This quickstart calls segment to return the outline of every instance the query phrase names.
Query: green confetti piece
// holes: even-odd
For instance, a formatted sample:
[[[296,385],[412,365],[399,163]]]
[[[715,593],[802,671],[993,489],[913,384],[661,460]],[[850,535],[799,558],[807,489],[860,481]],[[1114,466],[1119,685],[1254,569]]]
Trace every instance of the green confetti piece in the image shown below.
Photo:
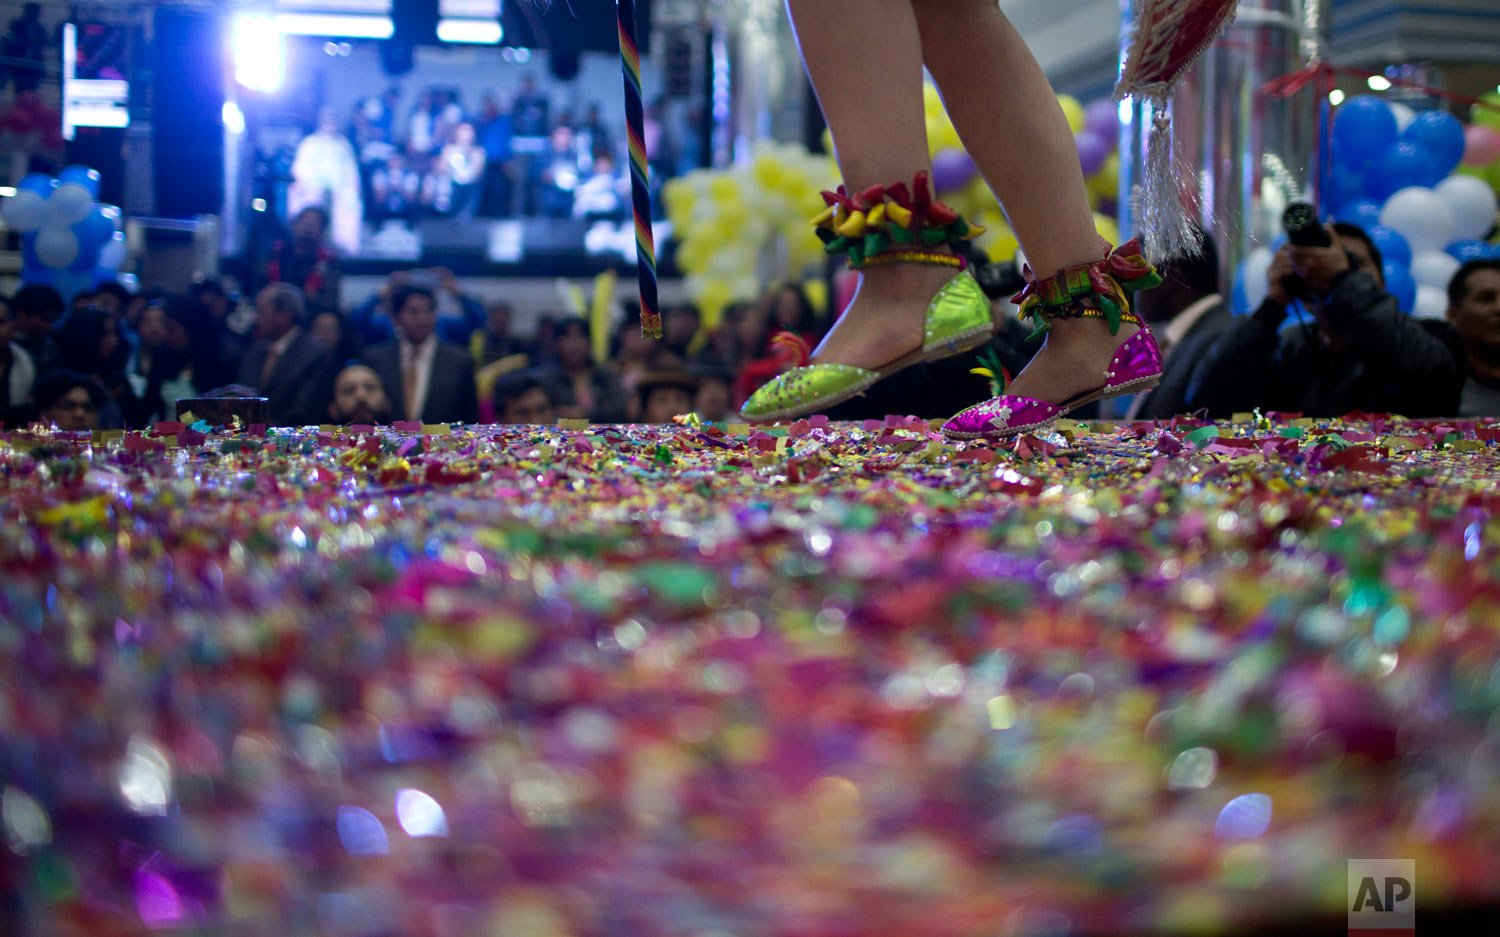
[[[1305,427],[1281,427],[1278,432],[1281,437],[1292,439],[1302,439],[1306,433]]]
[[[1216,425],[1209,425],[1192,430],[1184,437],[1186,442],[1196,447],[1201,447],[1207,445],[1208,441],[1220,437],[1220,428]]]
[[[717,577],[711,572],[697,565],[682,563],[651,563],[642,567],[637,574],[638,581],[656,596],[666,601],[681,605],[697,605],[703,602],[705,593],[715,585]]]
[[[56,903],[70,900],[76,897],[77,887],[73,871],[66,858],[54,849],[46,849],[33,856],[29,862],[32,868],[34,893],[46,903]]]
[[[1381,613],[1375,620],[1372,636],[1374,641],[1381,644],[1399,644],[1407,638],[1411,629],[1411,621],[1409,613],[1402,606],[1394,606]]]

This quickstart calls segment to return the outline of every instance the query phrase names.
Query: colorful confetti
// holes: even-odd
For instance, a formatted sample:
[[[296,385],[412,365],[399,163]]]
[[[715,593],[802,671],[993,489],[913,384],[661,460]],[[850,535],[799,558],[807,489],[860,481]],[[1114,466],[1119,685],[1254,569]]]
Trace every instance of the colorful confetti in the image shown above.
[[[1341,422],[1249,415],[1222,424],[1071,424],[995,447],[949,445],[925,420],[649,427],[312,428],[247,435],[165,424],[150,434],[0,433],[0,933],[93,936],[173,930],[204,934],[780,937],[1244,932],[1312,919],[1343,927],[1348,858],[1415,858],[1422,912],[1490,906],[1500,897],[1500,561],[1500,425],[1359,414]]]

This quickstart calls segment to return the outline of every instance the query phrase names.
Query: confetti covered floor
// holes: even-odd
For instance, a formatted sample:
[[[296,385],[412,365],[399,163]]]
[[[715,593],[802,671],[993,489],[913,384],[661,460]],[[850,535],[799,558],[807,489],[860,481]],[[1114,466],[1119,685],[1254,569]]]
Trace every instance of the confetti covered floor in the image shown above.
[[[286,937],[841,937],[1279,932],[1324,925],[1343,933],[1348,858],[1416,859],[1419,919],[1494,907],[1500,881],[1500,609],[1500,427],[1381,418],[1064,427],[999,449],[947,445],[921,420],[780,427],[485,427],[460,432],[219,434],[163,423],[154,437],[0,436],[0,814],[0,933],[65,937],[178,932]]]

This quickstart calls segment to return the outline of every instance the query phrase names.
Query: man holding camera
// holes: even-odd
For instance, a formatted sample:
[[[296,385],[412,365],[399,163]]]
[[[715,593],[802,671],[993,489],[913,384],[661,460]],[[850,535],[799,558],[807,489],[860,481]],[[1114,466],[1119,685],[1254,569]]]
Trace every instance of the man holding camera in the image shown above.
[[[1465,374],[1465,351],[1460,335],[1448,322],[1412,319],[1399,310],[1396,299],[1385,291],[1380,254],[1363,230],[1353,225],[1337,223],[1322,229],[1325,234],[1293,240],[1325,240],[1327,244],[1290,243],[1279,249],[1268,273],[1268,295],[1258,309],[1229,328],[1216,345],[1202,382],[1190,404],[1220,416],[1252,410],[1296,412],[1315,417],[1332,417],[1358,410],[1426,417],[1456,414]],[[1313,325],[1302,319],[1299,327],[1281,328],[1294,298],[1311,314]]]

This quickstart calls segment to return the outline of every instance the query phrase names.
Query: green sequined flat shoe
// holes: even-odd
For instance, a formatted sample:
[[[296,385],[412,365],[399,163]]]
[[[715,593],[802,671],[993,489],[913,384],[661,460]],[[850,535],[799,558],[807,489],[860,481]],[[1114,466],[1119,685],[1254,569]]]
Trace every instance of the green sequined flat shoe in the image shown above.
[[[972,275],[964,269],[941,288],[928,307],[924,329],[924,344],[920,348],[875,370],[840,364],[814,364],[794,367],[782,373],[753,393],[741,409],[741,415],[750,422],[769,422],[792,419],[823,410],[863,393],[876,383],[907,367],[920,363],[934,361],[978,347],[989,341],[994,330],[989,301]]]
[[[837,192],[822,192],[829,208],[812,220],[828,254],[849,254],[849,265],[855,269],[891,263],[934,264],[958,268],[958,272],[937,292],[925,312],[923,345],[874,370],[840,364],[798,363],[753,393],[740,410],[741,416],[752,423],[792,419],[826,409],[862,393],[881,380],[915,364],[934,361],[978,347],[990,340],[995,328],[988,298],[960,258],[939,248],[978,236],[985,229],[967,224],[959,214],[932,197],[926,172],[918,173],[910,190],[905,183],[874,187],[852,196],[841,186]]]

